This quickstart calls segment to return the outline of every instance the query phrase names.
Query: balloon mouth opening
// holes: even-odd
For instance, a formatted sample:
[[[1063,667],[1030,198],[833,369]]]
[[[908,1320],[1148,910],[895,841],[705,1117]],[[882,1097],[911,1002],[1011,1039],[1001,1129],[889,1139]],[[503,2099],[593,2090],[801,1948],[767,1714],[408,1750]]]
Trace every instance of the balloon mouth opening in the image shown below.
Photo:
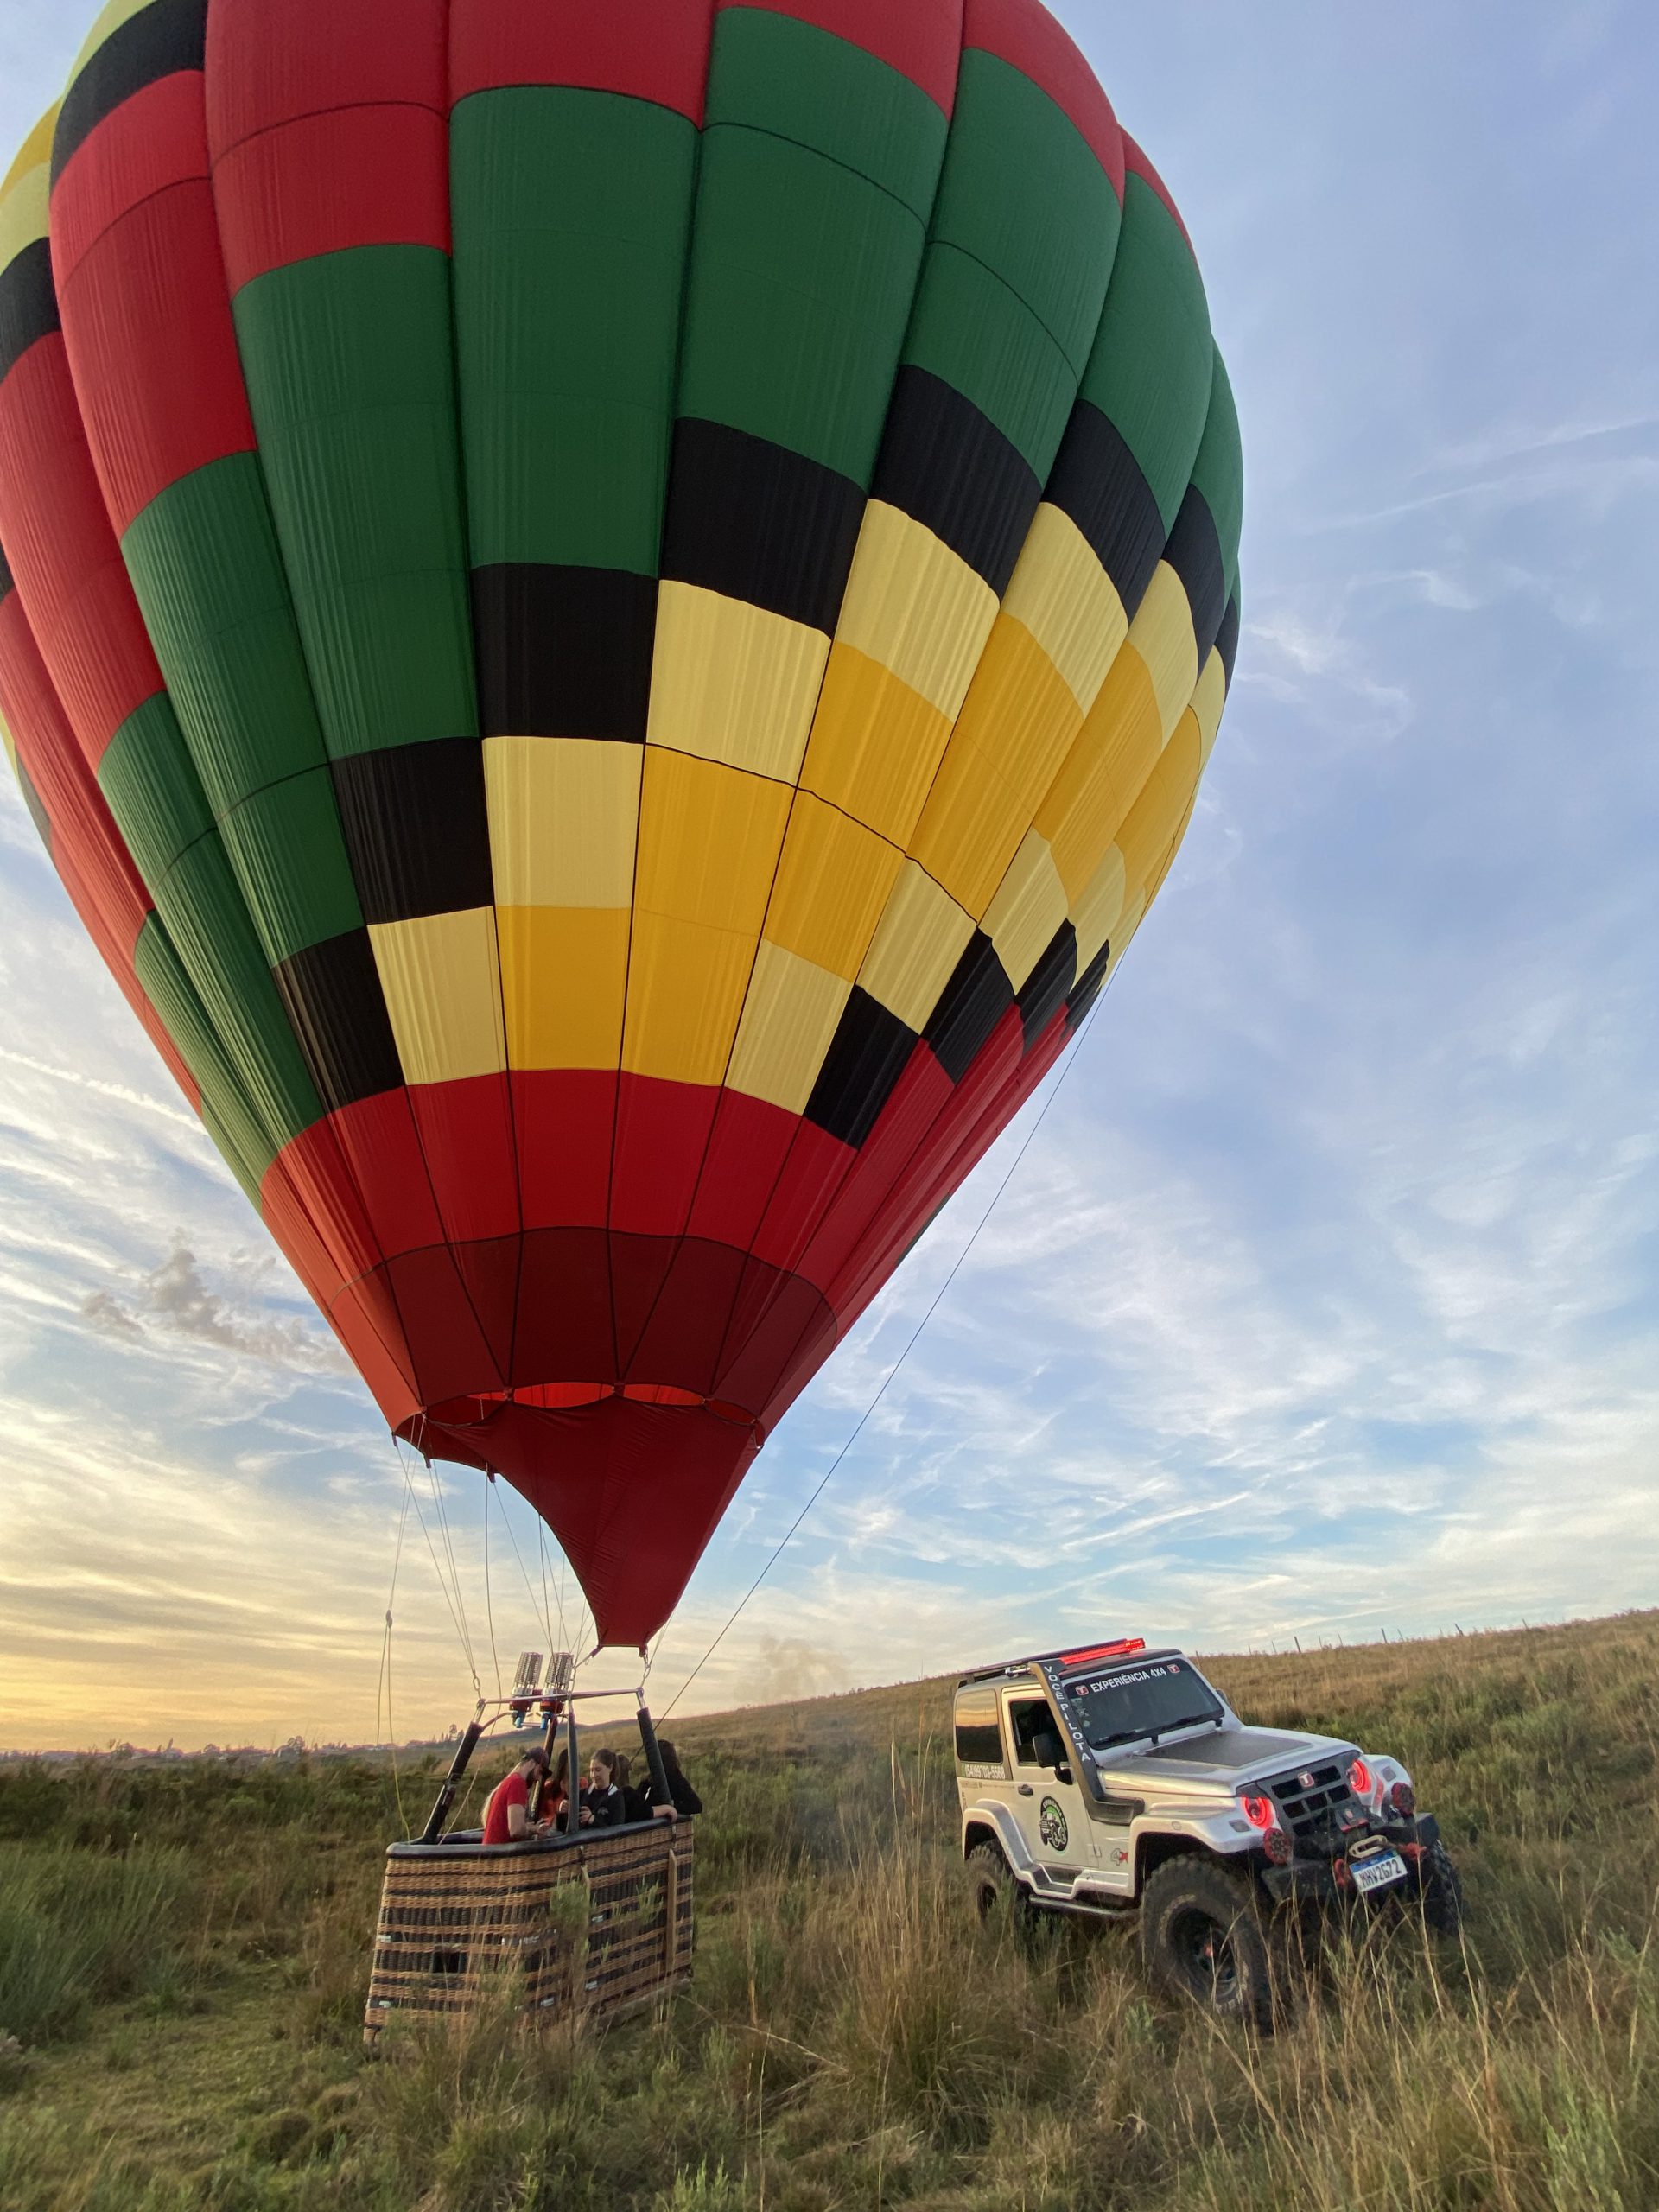
[[[511,1389],[464,1395],[430,1405],[398,1433],[410,1434],[425,1421],[452,1427],[484,1426],[507,1407],[543,1411],[572,1411],[613,1399],[645,1405],[703,1412],[735,1427],[758,1428],[758,1418],[748,1408],[668,1384],[602,1382],[562,1382],[516,1387]]]

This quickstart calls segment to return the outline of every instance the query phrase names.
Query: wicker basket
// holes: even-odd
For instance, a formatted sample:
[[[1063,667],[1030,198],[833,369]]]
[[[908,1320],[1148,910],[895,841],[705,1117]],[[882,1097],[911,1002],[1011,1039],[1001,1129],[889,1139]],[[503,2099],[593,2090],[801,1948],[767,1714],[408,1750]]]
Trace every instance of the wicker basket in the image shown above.
[[[495,2000],[510,1986],[531,2014],[552,2021],[580,2014],[600,2019],[687,1980],[691,1967],[693,1842],[690,1823],[654,1821],[613,1831],[486,1847],[474,1841],[391,1845],[388,1853],[364,2029],[370,2047],[394,2020],[458,2016]]]

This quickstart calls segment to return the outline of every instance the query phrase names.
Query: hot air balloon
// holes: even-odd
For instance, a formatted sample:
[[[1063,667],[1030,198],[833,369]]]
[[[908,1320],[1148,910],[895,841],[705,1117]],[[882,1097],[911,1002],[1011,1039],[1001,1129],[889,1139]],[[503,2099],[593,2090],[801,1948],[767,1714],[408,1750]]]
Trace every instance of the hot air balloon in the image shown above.
[[[401,1439],[511,1481],[552,1526],[585,1587],[601,1642],[641,1644],[661,1627],[762,1440],[1076,1032],[1172,864],[1216,734],[1238,638],[1239,431],[1192,251],[1171,196],[1063,29],[1030,0],[111,0],[0,197],[0,703],[22,790],[71,898],[131,1005]]]

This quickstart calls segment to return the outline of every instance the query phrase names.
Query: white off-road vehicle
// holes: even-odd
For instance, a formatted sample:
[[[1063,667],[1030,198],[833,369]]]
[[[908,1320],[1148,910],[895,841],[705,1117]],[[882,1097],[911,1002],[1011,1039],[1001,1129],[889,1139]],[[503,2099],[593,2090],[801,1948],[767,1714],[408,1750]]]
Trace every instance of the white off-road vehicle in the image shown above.
[[[1274,2003],[1272,1931],[1277,1910],[1305,1904],[1371,1908],[1409,1901],[1437,1933],[1454,1932],[1461,1916],[1460,1885],[1433,1817],[1417,1813],[1410,1777],[1397,1761],[1341,1739],[1246,1727],[1189,1656],[1132,1638],[1102,1643],[977,1669],[958,1682],[953,1722],[963,1853],[981,1917],[1057,1913],[1111,1920],[1138,1914],[1143,1959],[1155,1982],[1227,2015],[1270,2026]]]

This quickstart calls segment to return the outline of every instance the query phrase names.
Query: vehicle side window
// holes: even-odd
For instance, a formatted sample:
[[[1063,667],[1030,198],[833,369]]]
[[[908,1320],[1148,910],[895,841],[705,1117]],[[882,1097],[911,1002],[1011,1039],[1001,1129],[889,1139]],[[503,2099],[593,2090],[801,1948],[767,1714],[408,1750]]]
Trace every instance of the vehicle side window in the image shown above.
[[[1039,1764],[1034,1746],[1037,1737],[1058,1734],[1054,1719],[1046,1701],[1039,1698],[1010,1699],[1007,1709],[1016,1763],[1023,1767]]]
[[[994,1688],[963,1690],[957,1696],[954,1717],[956,1757],[959,1765],[972,1768],[1004,1768],[1004,1754],[998,1719],[996,1693]]]

